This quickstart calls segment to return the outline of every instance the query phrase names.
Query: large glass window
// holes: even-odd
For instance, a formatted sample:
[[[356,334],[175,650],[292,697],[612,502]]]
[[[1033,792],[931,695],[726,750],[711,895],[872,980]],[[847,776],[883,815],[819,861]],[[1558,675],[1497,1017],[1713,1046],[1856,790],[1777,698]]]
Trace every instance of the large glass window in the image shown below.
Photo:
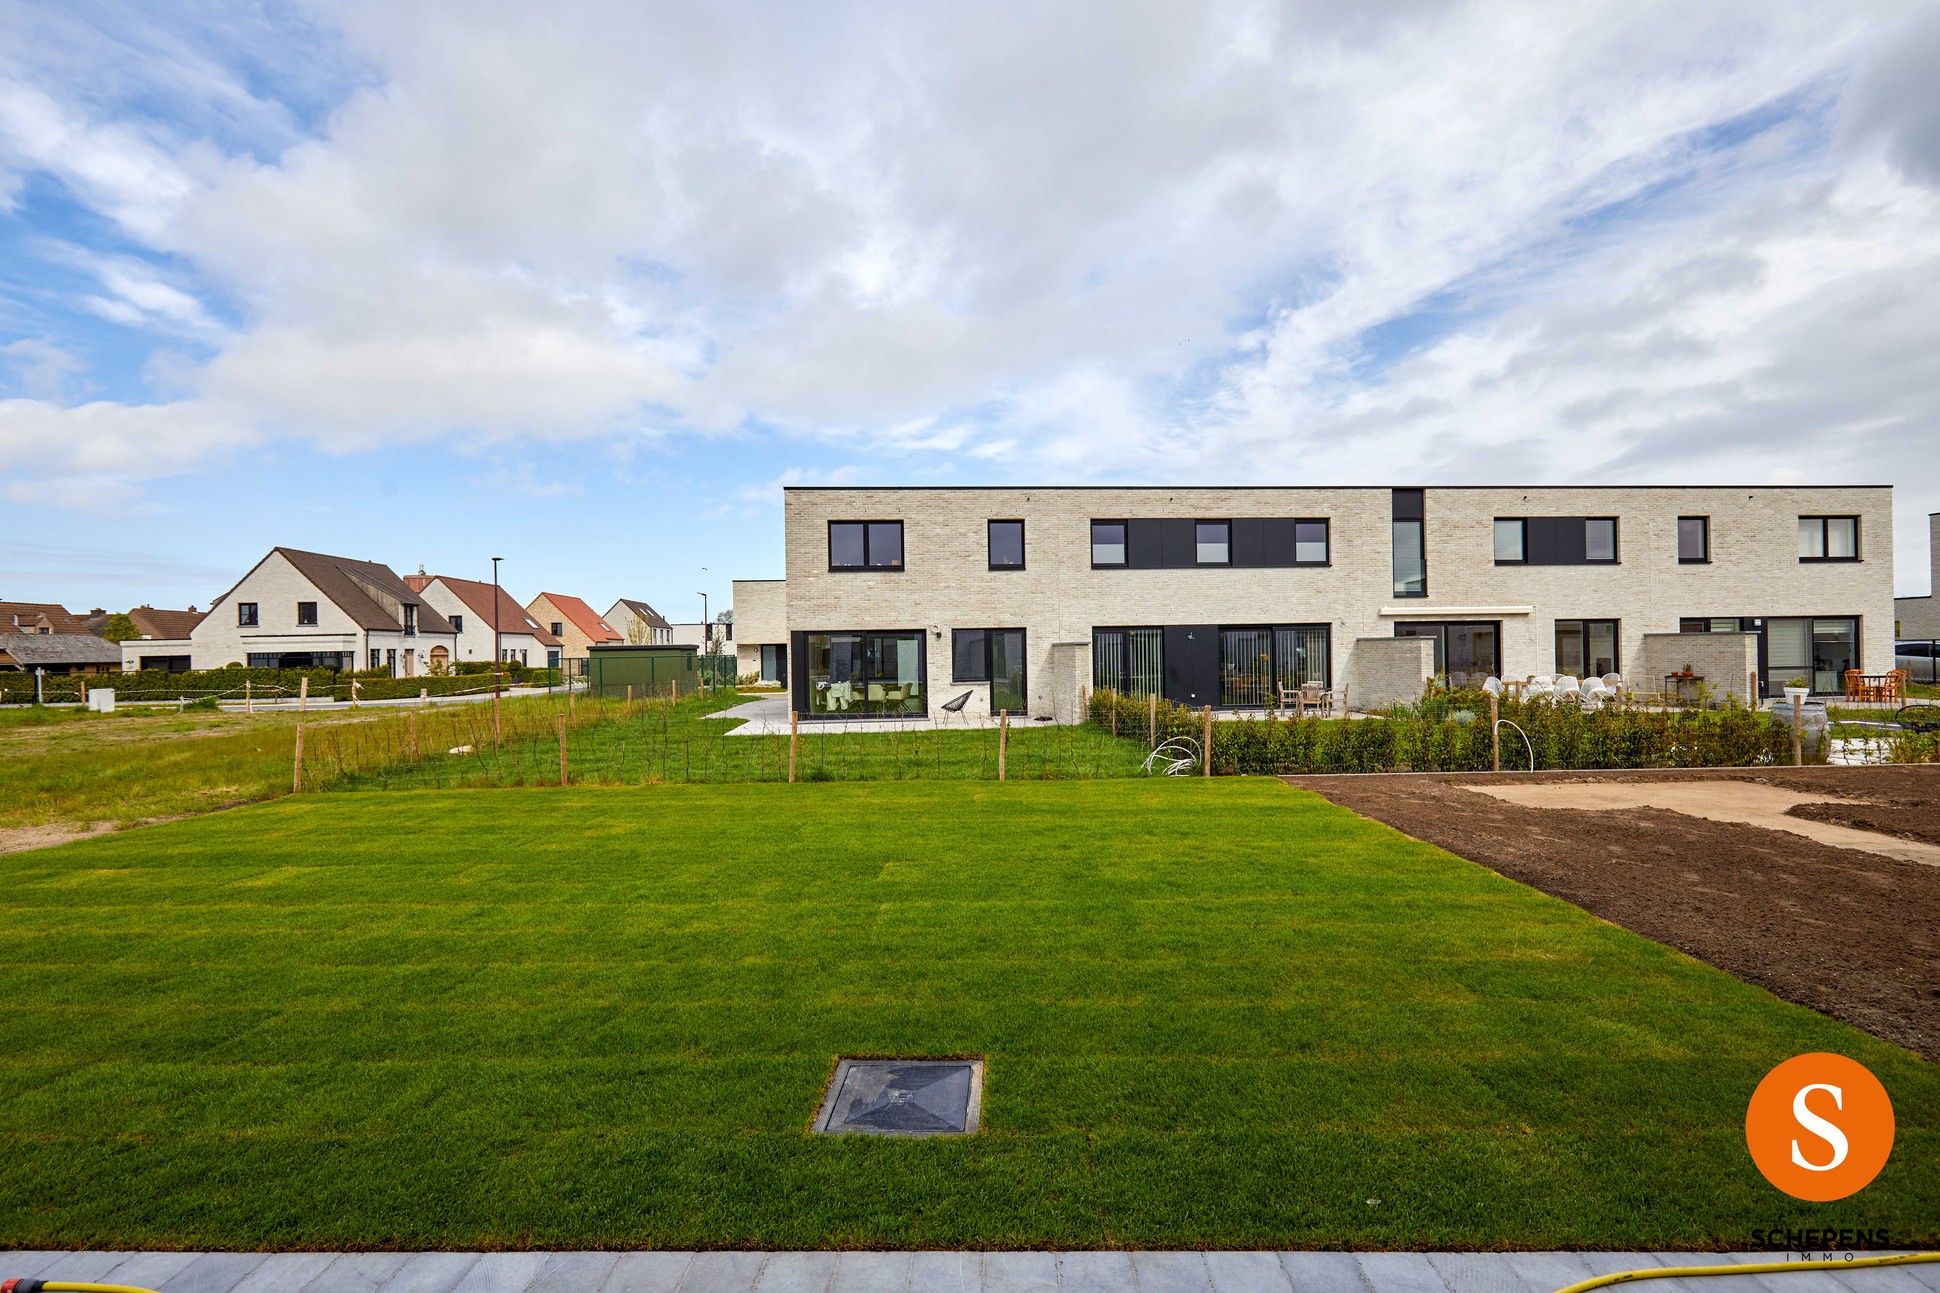
[[[1455,686],[1479,686],[1488,676],[1500,676],[1500,622],[1418,622],[1397,624],[1396,637],[1428,637],[1434,642],[1434,670]]]
[[[989,681],[987,631],[982,629],[958,629],[953,632],[953,660],[952,681],[956,683],[980,683]]]
[[[318,603],[314,601],[298,601],[296,605],[296,623],[300,626],[316,626],[318,622]]]
[[[807,676],[807,712],[812,716],[891,716],[920,715],[928,711],[924,683],[923,636],[920,632],[811,634],[806,636]]]
[[[1393,595],[1399,597],[1423,597],[1427,596],[1423,531],[1423,522],[1419,520],[1393,520],[1392,525],[1393,569]]]
[[[1297,625],[1221,629],[1219,635],[1220,657],[1220,704],[1227,707],[1262,708],[1274,704],[1277,687],[1295,687],[1308,683],[1329,684],[1328,653],[1329,634],[1327,625]]]
[[[1618,652],[1618,620],[1558,620],[1555,625],[1555,663],[1557,672],[1581,678],[1598,677],[1620,671]]]
[[[901,570],[904,564],[902,521],[831,521],[828,526],[829,546],[829,565],[831,570],[871,569],[878,570]]]
[[[987,524],[988,567],[993,570],[1023,569],[1025,565],[1025,526],[1023,520],[991,520]]]
[[[1163,693],[1163,630],[1155,627],[1141,628],[1100,628],[1093,631],[1094,687],[1141,699]]]
[[[1585,529],[1585,561],[1591,563],[1615,563],[1618,559],[1617,519],[1613,518],[1587,518],[1584,523]]]
[[[1499,564],[1514,564],[1526,562],[1527,557],[1526,535],[1528,522],[1523,518],[1498,518],[1494,520],[1493,535],[1494,561]]]
[[[1127,564],[1126,521],[1096,521],[1091,522],[1091,550],[1093,566],[1123,566]]]
[[[1231,563],[1231,524],[1226,521],[1200,521],[1195,524],[1196,560],[1199,565],[1226,565]]]
[[[259,613],[258,602],[237,602],[238,621],[238,627],[254,627],[259,625]]]
[[[1679,563],[1705,563],[1709,561],[1709,547],[1708,516],[1685,516],[1678,519],[1677,542]]]
[[[1858,518],[1854,516],[1801,516],[1798,521],[1799,561],[1852,561],[1858,559]]]

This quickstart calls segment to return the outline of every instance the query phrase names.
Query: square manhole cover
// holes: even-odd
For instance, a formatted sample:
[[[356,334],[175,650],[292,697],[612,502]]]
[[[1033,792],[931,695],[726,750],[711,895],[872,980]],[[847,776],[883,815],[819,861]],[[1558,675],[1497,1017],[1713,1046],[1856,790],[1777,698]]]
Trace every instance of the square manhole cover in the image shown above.
[[[979,1060],[843,1060],[839,1062],[814,1128],[819,1133],[856,1133],[915,1136],[968,1134],[977,1131],[980,1115],[983,1063]]]

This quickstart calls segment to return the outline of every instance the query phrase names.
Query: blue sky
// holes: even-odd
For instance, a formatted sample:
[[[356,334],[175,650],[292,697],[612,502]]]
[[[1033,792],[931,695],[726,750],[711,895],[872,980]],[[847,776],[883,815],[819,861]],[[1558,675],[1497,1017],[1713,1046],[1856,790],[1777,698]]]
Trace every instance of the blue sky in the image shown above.
[[[272,544],[289,544],[475,577],[499,554],[514,592],[645,597],[677,620],[726,604],[729,579],[780,575],[780,487],[786,483],[1889,481],[1898,487],[1899,588],[1924,593],[1924,513],[1940,508],[1931,448],[1940,411],[1940,94],[1940,18],[1916,5],[1485,5],[829,6],[718,11],[594,3],[61,5],[0,2],[0,596],[103,606],[205,604]]]

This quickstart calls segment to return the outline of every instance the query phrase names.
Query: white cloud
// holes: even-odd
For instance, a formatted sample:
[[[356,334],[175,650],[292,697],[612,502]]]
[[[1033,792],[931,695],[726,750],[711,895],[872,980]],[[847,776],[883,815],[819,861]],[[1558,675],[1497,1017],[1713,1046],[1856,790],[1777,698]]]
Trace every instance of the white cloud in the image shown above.
[[[44,12],[33,17],[39,63],[0,60],[0,172],[50,174],[172,268],[104,254],[99,311],[157,332],[200,336],[215,355],[152,365],[181,400],[129,410],[133,422],[222,410],[157,464],[136,438],[88,432],[103,471],[175,470],[254,437],[305,436],[337,449],[426,438],[563,440],[745,431],[872,464],[865,475],[1392,479],[1861,475],[1932,424],[1934,243],[1940,20],[1910,4],[1475,3],[1446,6],[1232,0],[1135,5],[955,5],[644,9],[604,0],[536,9],[506,0],[366,1],[322,12],[317,72],[246,10],[230,16],[238,49],[212,43],[221,20],[179,30],[89,9],[105,53]],[[152,61],[158,88],[96,83]],[[36,427],[103,419],[39,406]],[[1940,505],[1917,472],[1902,493]],[[158,121],[134,109],[155,98],[175,106]],[[259,86],[291,84],[287,106]]]

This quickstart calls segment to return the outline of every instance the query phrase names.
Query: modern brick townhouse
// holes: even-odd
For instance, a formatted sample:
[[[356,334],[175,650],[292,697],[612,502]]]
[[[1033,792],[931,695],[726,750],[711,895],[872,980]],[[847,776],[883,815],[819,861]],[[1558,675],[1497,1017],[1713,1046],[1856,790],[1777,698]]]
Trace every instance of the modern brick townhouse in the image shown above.
[[[1427,672],[1470,681],[1544,673],[1619,674],[1652,691],[1666,674],[1709,671],[1714,694],[1772,694],[1801,675],[1820,693],[1839,690],[1843,670],[1892,668],[1891,487],[1147,487],[793,488],[785,491],[785,579],[736,583],[738,648],[763,674],[786,682],[803,717],[923,716],[969,691],[964,711],[1070,718],[1086,687],[1103,686],[1221,708],[1269,704],[1277,683],[1312,682],[1348,689],[1355,707],[1418,690]]]

